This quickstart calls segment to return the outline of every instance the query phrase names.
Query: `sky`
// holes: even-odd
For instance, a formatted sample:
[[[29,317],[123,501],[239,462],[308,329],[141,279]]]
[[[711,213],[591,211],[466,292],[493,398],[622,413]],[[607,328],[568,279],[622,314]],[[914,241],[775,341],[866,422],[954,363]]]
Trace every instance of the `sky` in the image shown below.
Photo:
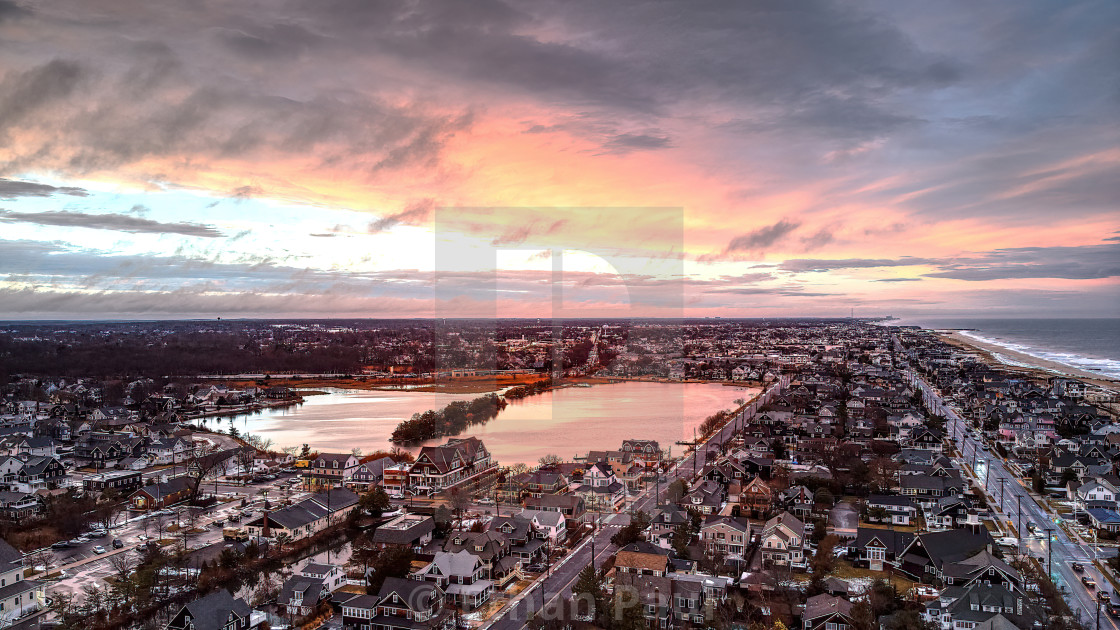
[[[382,0],[252,1],[0,0],[0,319],[47,319],[307,317],[789,316],[1116,317],[1120,306],[1120,2],[859,2]]]

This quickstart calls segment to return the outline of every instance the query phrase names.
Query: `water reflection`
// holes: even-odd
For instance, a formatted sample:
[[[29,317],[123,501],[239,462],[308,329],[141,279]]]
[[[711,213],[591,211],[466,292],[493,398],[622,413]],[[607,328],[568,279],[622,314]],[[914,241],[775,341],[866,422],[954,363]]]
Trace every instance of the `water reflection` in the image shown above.
[[[487,425],[472,427],[468,433],[480,437],[501,464],[534,463],[542,456],[553,452],[567,459],[594,449],[615,449],[626,438],[655,439],[679,453],[674,441],[692,439],[694,430],[705,417],[719,410],[733,408],[735,399],[753,397],[759,389],[716,384],[627,382],[586,388],[579,387],[565,388],[513,402]],[[392,448],[388,438],[397,424],[415,413],[445,406],[449,402],[471,397],[463,394],[438,394],[426,392],[346,390],[332,389],[326,394],[307,397],[303,405],[280,409],[270,409],[235,417],[231,423],[239,430],[271,438],[278,447],[308,443],[315,450],[346,452],[357,446],[365,453]],[[210,420],[210,427],[228,428],[230,420]]]

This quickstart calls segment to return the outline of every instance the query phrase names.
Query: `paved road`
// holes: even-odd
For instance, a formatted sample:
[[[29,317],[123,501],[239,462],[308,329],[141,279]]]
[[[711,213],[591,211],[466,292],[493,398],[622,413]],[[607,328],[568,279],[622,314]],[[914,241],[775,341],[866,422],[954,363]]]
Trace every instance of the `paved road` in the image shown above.
[[[1074,611],[1090,627],[1095,626],[1098,588],[1111,593],[1110,584],[1091,563],[1099,550],[1072,540],[1055,522],[1055,517],[1045,511],[1014,474],[1007,470],[1004,462],[998,455],[984,450],[984,445],[970,435],[967,422],[945,403],[938,393],[915,373],[907,374],[922,391],[924,401],[931,411],[947,419],[946,428],[962,453],[957,463],[972,470],[994,501],[990,507],[1002,513],[1004,521],[1010,520],[1017,528],[1021,518],[1025,530],[1030,522],[1038,532],[1053,530],[1050,542],[1039,541],[1035,544],[1028,543],[1028,551],[1039,558],[1044,567],[1051,561],[1051,577],[1057,585],[1068,590],[1067,600]],[[1081,581],[1081,575],[1074,572],[1071,565],[1076,561],[1085,565],[1084,573],[1096,583],[1097,589],[1088,589]],[[1102,611],[1100,618],[1102,628],[1120,629],[1120,623]]]
[[[592,546],[589,538],[553,567],[551,571],[513,599],[507,607],[495,615],[483,626],[483,630],[517,630],[524,627],[529,617],[539,611],[550,611],[570,599],[572,586],[577,579],[579,573],[591,560]],[[636,511],[649,511],[658,505],[658,498],[665,493],[672,482],[678,479],[692,480],[704,468],[708,446],[723,446],[742,427],[743,423],[789,384],[787,376],[767,390],[697,449],[696,457],[686,456],[666,474],[659,487],[660,492],[655,492],[657,484],[644,490],[634,497],[631,508]],[[617,547],[610,542],[610,538],[630,521],[628,513],[606,515],[599,520],[594,537],[595,565],[599,566],[617,551]]]

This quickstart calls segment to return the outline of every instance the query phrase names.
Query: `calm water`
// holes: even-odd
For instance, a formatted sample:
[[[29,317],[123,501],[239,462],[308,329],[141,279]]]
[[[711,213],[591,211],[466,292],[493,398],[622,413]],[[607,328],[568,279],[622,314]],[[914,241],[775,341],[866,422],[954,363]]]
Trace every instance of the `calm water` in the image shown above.
[[[488,424],[470,429],[468,434],[480,437],[501,464],[533,463],[549,452],[568,458],[593,450],[618,448],[624,438],[658,439],[664,449],[672,445],[674,454],[682,449],[673,442],[692,438],[695,427],[715,411],[732,408],[737,398],[751,399],[759,389],[712,384],[630,382],[582,388],[566,388],[513,402]],[[326,395],[309,396],[303,405],[239,416],[232,421],[239,431],[262,435],[273,440],[277,447],[306,444],[317,450],[343,452],[359,446],[365,453],[392,448],[387,438],[398,423],[416,413],[440,407],[469,395],[333,389]],[[210,427],[226,428],[230,420],[210,420]]]
[[[966,334],[979,340],[999,345],[1011,350],[1115,378],[1120,378],[1120,319],[927,319],[929,320],[904,321],[899,323],[915,324],[930,328],[947,328],[970,329]]]

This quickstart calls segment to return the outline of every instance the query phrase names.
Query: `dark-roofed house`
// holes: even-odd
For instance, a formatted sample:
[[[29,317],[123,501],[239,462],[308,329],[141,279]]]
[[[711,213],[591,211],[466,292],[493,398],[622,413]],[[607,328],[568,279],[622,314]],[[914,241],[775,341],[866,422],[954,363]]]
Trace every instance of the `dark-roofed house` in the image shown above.
[[[40,609],[44,603],[44,587],[42,583],[23,579],[23,554],[0,538],[0,619],[15,620]]]
[[[155,509],[161,509],[188,499],[192,490],[192,480],[186,476],[178,476],[165,481],[142,487],[129,497],[130,508],[134,510],[143,511]]]
[[[939,584],[943,582],[946,566],[972,557],[982,551],[991,552],[994,542],[987,530],[983,529],[975,532],[967,530],[948,530],[915,534],[914,538],[901,553],[898,566],[901,571],[915,580],[926,583]]]
[[[444,551],[452,552],[465,550],[479,557],[484,566],[484,577],[495,582],[501,586],[518,575],[521,564],[519,556],[514,554],[513,544],[506,534],[492,529],[484,532],[455,532],[448,537],[443,546]]]
[[[652,550],[646,551],[633,550],[628,547],[618,552],[615,559],[615,570],[621,574],[637,574],[655,576],[665,576],[669,570],[669,559],[667,555],[653,552]]]
[[[421,493],[429,493],[453,487],[476,476],[494,469],[496,465],[481,440],[473,437],[448,440],[447,444],[435,446],[424,446],[409,470],[409,482]]]
[[[329,527],[343,522],[358,505],[358,496],[353,492],[344,488],[333,488],[326,492],[314,495],[297,503],[273,512],[269,512],[246,524],[249,536],[274,537],[281,533],[286,533],[292,541],[311,536]]]
[[[580,519],[586,512],[584,501],[581,497],[569,494],[561,495],[552,495],[546,494],[539,497],[529,497],[525,499],[525,508],[547,511],[557,511],[571,519]]]
[[[339,454],[335,453],[322,453],[310,462],[310,468],[308,472],[311,480],[312,485],[336,485],[350,479],[353,473],[359,467],[359,459],[352,454],[348,453]]]
[[[857,531],[857,535],[854,541],[849,544],[848,551],[849,559],[858,566],[865,566],[874,571],[882,571],[885,564],[894,564],[900,552],[908,546],[913,539],[914,533],[860,527]]]
[[[362,630],[434,630],[452,627],[453,617],[444,609],[445,593],[437,586],[431,582],[388,577],[373,602],[360,598],[362,602],[346,602],[351,608],[349,617],[344,607],[344,623],[347,618],[352,619],[351,627]]]
[[[167,630],[248,630],[251,626],[251,608],[242,598],[234,598],[227,590],[218,590],[202,598],[184,605],[166,626]]]
[[[355,467],[345,485],[353,490],[369,490],[381,484],[384,478],[384,471],[386,467],[393,466],[395,462],[390,457],[383,457],[368,462],[362,463]]]
[[[430,516],[415,514],[403,514],[377,527],[372,536],[372,542],[382,548],[389,547],[418,548],[428,544],[432,539],[435,526],[434,519]]]
[[[869,518],[872,522],[881,522],[888,521],[893,524],[906,526],[914,524],[918,513],[918,507],[909,496],[872,494],[868,496],[867,503]]]
[[[742,561],[749,537],[749,526],[740,520],[724,516],[709,516],[701,527],[700,538],[706,554],[710,557],[721,555],[728,561]]]
[[[330,597],[331,590],[323,579],[304,575],[294,575],[282,585],[278,599],[277,604],[283,607],[289,615],[300,616],[306,616],[312,613],[320,603]]]
[[[802,630],[844,630],[848,630],[852,625],[851,611],[853,604],[847,599],[823,593],[807,599],[802,617]]]
[[[493,589],[493,581],[483,578],[484,565],[478,557],[465,550],[461,550],[453,553],[438,551],[427,566],[411,575],[413,579],[424,580],[436,584],[450,597],[452,602],[465,610],[472,610],[489,600]]]
[[[1019,589],[1005,585],[988,585],[977,583],[970,586],[950,586],[941,590],[937,599],[927,603],[923,618],[934,623],[942,630],[968,629],[973,630],[1007,630],[1040,627],[1044,617],[1032,602],[1032,598]]]

